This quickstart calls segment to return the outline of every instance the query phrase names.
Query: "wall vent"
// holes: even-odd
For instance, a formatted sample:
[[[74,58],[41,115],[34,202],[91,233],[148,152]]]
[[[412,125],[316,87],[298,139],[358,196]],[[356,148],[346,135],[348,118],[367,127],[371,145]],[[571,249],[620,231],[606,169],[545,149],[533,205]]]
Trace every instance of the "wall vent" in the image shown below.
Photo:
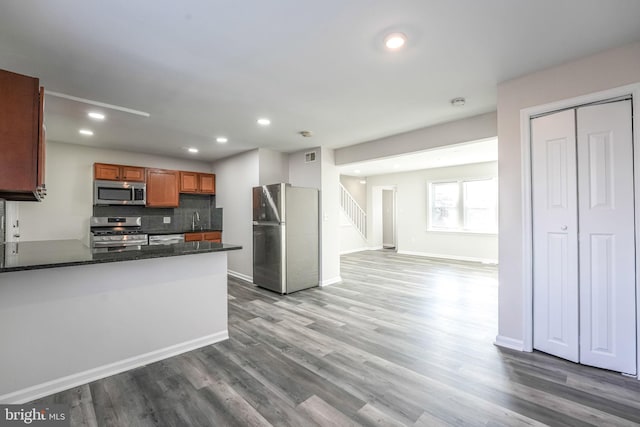
[[[314,150],[313,152],[309,152],[305,153],[305,163],[315,162],[316,160],[316,153]]]

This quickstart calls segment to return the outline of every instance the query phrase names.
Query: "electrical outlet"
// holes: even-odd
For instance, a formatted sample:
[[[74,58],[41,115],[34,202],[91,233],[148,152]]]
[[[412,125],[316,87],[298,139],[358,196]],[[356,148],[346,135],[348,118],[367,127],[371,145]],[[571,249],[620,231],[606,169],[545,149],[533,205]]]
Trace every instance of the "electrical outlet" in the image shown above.
[[[166,224],[170,224],[171,222],[171,217],[163,217],[163,223]]]

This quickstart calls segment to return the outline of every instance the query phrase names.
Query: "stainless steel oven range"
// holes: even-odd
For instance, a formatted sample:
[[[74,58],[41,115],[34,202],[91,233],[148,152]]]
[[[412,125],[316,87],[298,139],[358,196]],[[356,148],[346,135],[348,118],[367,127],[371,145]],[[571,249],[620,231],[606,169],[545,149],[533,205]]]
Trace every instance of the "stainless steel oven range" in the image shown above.
[[[94,252],[108,252],[124,250],[139,250],[144,245],[148,245],[148,235],[142,231],[141,224],[141,217],[91,217],[90,222],[90,228],[91,234],[90,241],[91,247]]]

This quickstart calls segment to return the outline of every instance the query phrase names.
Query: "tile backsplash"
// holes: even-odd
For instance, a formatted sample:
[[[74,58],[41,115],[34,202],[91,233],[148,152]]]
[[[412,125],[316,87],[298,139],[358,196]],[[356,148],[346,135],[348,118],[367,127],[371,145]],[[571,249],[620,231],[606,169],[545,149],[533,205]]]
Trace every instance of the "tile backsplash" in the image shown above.
[[[143,230],[150,233],[175,232],[183,232],[192,230],[192,221],[199,216],[199,221],[195,221],[196,229],[222,230],[222,208],[215,208],[215,196],[207,196],[187,194],[180,194],[179,208],[148,208],[141,206],[93,206],[93,216],[138,216],[142,217]],[[170,223],[164,224],[164,217],[170,217]]]

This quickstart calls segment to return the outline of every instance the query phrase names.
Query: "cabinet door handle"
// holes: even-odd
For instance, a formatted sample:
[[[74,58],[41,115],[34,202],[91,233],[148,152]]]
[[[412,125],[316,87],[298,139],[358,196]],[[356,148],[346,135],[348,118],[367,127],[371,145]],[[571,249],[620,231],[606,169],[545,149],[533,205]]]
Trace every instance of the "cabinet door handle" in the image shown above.
[[[566,231],[568,227],[565,225],[564,225],[560,227],[562,231]]]

